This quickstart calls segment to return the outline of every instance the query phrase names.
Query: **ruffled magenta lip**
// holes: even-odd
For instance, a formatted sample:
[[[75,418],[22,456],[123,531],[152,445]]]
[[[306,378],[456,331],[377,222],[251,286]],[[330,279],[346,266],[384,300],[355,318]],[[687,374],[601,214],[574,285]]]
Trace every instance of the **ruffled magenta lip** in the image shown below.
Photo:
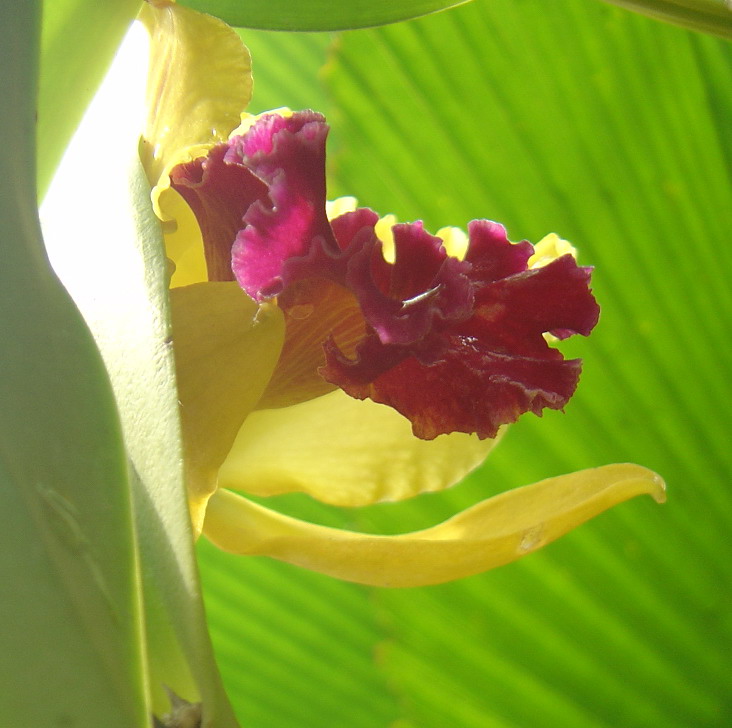
[[[562,339],[576,333],[588,335],[598,320],[599,309],[589,289],[590,269],[579,267],[569,254],[540,268],[527,269],[534,248],[526,241],[511,244],[502,225],[482,219],[468,225],[469,246],[463,261],[448,255],[440,238],[430,235],[419,222],[393,226],[394,262],[386,260],[375,230],[378,214],[362,208],[328,221],[326,211],[325,144],[328,128],[322,115],[307,110],[287,117],[266,114],[244,135],[212,150],[207,159],[176,167],[170,179],[191,206],[201,225],[211,280],[235,280],[256,301],[280,296],[280,304],[288,314],[287,292],[300,282],[314,280],[350,291],[363,320],[362,334],[345,351],[332,335],[322,339],[320,376],[356,398],[367,398],[392,406],[411,420],[415,435],[428,439],[447,432],[475,432],[481,437],[495,437],[498,428],[528,411],[540,414],[544,408],[563,409],[576,388],[580,370],[580,360],[564,360],[560,352],[548,345],[543,335],[549,331]]]
[[[500,426],[514,421],[525,411],[541,414],[544,408],[563,409],[576,387],[580,371],[579,360],[567,361],[545,341],[544,332],[556,331],[589,334],[597,321],[599,310],[588,288],[590,270],[578,267],[569,254],[540,269],[529,270],[526,265],[534,249],[527,243],[514,244],[508,241],[504,227],[488,221],[473,221],[469,227],[469,247],[461,270],[452,277],[465,276],[470,285],[470,314],[451,318],[434,313],[429,330],[418,340],[405,344],[387,344],[374,332],[367,333],[352,357],[345,357],[331,341],[326,346],[326,364],[320,374],[356,398],[367,398],[392,406],[411,420],[415,434],[427,440],[450,431],[475,432],[481,437],[495,437]],[[405,226],[418,239],[421,226]],[[396,262],[399,258],[400,237],[395,235]]]

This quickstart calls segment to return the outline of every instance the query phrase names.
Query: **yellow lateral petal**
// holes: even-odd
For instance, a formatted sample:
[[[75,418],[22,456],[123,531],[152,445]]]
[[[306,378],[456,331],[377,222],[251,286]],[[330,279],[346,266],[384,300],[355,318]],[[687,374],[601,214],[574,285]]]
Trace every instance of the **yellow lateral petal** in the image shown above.
[[[246,296],[236,283],[203,283],[171,290],[171,316],[189,496],[194,527],[199,532],[206,501],[215,488],[216,472],[224,460],[241,425],[262,394],[278,358],[284,335],[284,325],[281,311],[268,303],[260,306]]]
[[[148,116],[141,147],[141,157],[152,187],[161,182],[161,189],[167,187],[167,179],[160,180],[161,175],[177,163],[191,158],[187,150],[198,145],[210,145],[227,140],[228,135],[240,122],[240,115],[250,101],[252,86],[250,54],[235,31],[220,20],[164,0],[156,0],[143,6],[140,16],[151,36],[147,97]]]
[[[480,440],[475,436],[457,433],[426,441],[414,438],[409,421],[389,407],[368,401],[356,400],[339,390],[302,403],[279,409],[253,412],[244,424],[227,459],[219,472],[219,486],[261,495],[271,495],[296,491],[305,492],[324,502],[337,505],[356,506],[383,501],[395,501],[451,486],[482,462],[497,440]]]
[[[658,475],[642,467],[629,464],[615,464],[552,478],[495,496],[432,528],[397,536],[374,536],[314,525],[273,512],[227,490],[219,490],[210,500],[203,532],[217,546],[232,553],[266,555],[341,579],[381,587],[410,587],[436,584],[476,574],[513,561],[547,544],[603,511],[636,495],[648,493],[658,502],[665,501],[665,485]]]

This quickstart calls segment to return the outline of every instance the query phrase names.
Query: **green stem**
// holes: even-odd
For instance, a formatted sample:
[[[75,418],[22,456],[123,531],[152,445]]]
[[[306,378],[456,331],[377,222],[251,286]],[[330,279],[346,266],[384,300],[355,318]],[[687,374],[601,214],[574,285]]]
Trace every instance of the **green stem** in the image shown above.
[[[0,661],[0,725],[45,726],[65,724],[81,727],[127,728],[148,725],[140,625],[138,583],[126,462],[114,401],[102,362],[81,317],[48,265],[42,240],[36,204],[35,129],[41,0],[0,4],[0,25],[5,33],[0,49],[0,137],[5,145],[0,164],[0,333],[0,510],[5,516],[0,536],[0,582],[9,587],[0,603],[2,646]]]

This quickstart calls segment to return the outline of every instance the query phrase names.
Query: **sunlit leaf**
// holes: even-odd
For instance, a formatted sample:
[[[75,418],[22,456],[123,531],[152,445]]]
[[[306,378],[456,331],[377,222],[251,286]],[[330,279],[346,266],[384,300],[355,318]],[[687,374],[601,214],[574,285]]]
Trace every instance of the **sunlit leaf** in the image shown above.
[[[586,725],[589,718],[609,724],[722,725],[729,705],[724,687],[729,636],[720,622],[731,502],[727,487],[729,410],[719,405],[729,391],[729,352],[723,345],[732,315],[725,261],[730,255],[718,244],[732,224],[728,151],[720,134],[726,123],[719,100],[730,94],[730,46],[608,8],[577,1],[557,4],[495,0],[403,26],[349,36],[343,42],[330,81],[341,116],[338,183],[380,211],[389,206],[405,219],[421,216],[434,227],[485,215],[505,222],[514,240],[556,230],[579,246],[581,262],[595,265],[594,288],[604,311],[598,329],[588,341],[572,342],[571,351],[586,360],[578,394],[565,414],[521,422],[473,480],[455,493],[455,501],[587,465],[628,459],[655,468],[669,480],[669,505],[652,513],[641,501],[614,510],[523,565],[418,595],[382,592],[379,599],[398,624],[386,664],[420,726],[444,725],[431,685],[445,677],[463,709],[460,725],[478,725],[482,713],[512,725],[529,725],[539,711],[547,724]],[[467,620],[471,624],[451,639],[440,626]]]

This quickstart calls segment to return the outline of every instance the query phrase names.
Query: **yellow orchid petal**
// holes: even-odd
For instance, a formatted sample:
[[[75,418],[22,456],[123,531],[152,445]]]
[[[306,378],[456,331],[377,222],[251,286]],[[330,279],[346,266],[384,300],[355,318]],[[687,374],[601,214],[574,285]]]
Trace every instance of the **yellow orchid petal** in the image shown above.
[[[176,164],[200,155],[216,143],[226,140],[229,134],[240,122],[240,115],[250,100],[252,87],[250,54],[235,31],[220,20],[177,5],[167,0],[155,0],[142,8],[140,18],[150,33],[150,54],[147,96],[148,115],[141,146],[141,158],[152,187],[160,185],[153,197],[156,203],[160,191],[168,187],[167,172]]]
[[[549,233],[534,246],[534,253],[527,262],[528,268],[533,269],[541,267],[564,255],[569,254],[577,259],[577,251],[575,247],[566,240],[561,238],[555,233]]]
[[[396,215],[390,213],[383,216],[379,219],[374,228],[377,238],[382,242],[382,254],[385,260],[390,263],[394,263],[396,254],[394,238],[392,227],[398,223]]]
[[[170,283],[170,287],[179,287],[208,281],[208,273],[200,227],[191,208],[175,190],[169,188],[164,190],[160,198],[162,206],[170,217],[176,221],[175,229],[164,234],[166,255],[173,264],[174,270]]]
[[[442,228],[437,231],[436,236],[442,239],[444,248],[449,255],[457,258],[463,260],[467,252],[469,244],[469,238],[466,232],[460,228],[451,226]]]
[[[378,502],[400,500],[451,486],[482,462],[496,441],[459,433],[441,436],[430,441],[415,439],[408,420],[391,408],[368,401],[356,400],[339,390],[287,408],[253,412],[244,424],[219,474],[219,486],[261,495],[271,495],[296,491],[306,492],[321,501],[336,505],[357,506]]]
[[[332,220],[337,217],[346,213],[351,212],[356,210],[358,206],[358,199],[352,196],[343,196],[332,200],[326,201],[326,214],[329,220]]]
[[[194,529],[199,533],[206,502],[216,487],[216,472],[226,456],[242,423],[260,398],[277,361],[284,336],[283,316],[277,307],[267,304],[259,305],[245,295],[236,283],[203,283],[171,290],[172,327],[190,504]]]
[[[578,472],[549,479],[504,493],[484,501],[438,525],[421,531],[395,536],[374,536],[314,525],[273,512],[229,491],[220,490],[210,499],[203,532],[217,546],[232,553],[266,555],[342,579],[381,587],[410,587],[436,584],[472,575],[506,564],[538,549],[612,506],[640,494],[651,494],[657,502],[665,501],[665,486],[660,477],[647,469],[632,464],[617,464]]]

